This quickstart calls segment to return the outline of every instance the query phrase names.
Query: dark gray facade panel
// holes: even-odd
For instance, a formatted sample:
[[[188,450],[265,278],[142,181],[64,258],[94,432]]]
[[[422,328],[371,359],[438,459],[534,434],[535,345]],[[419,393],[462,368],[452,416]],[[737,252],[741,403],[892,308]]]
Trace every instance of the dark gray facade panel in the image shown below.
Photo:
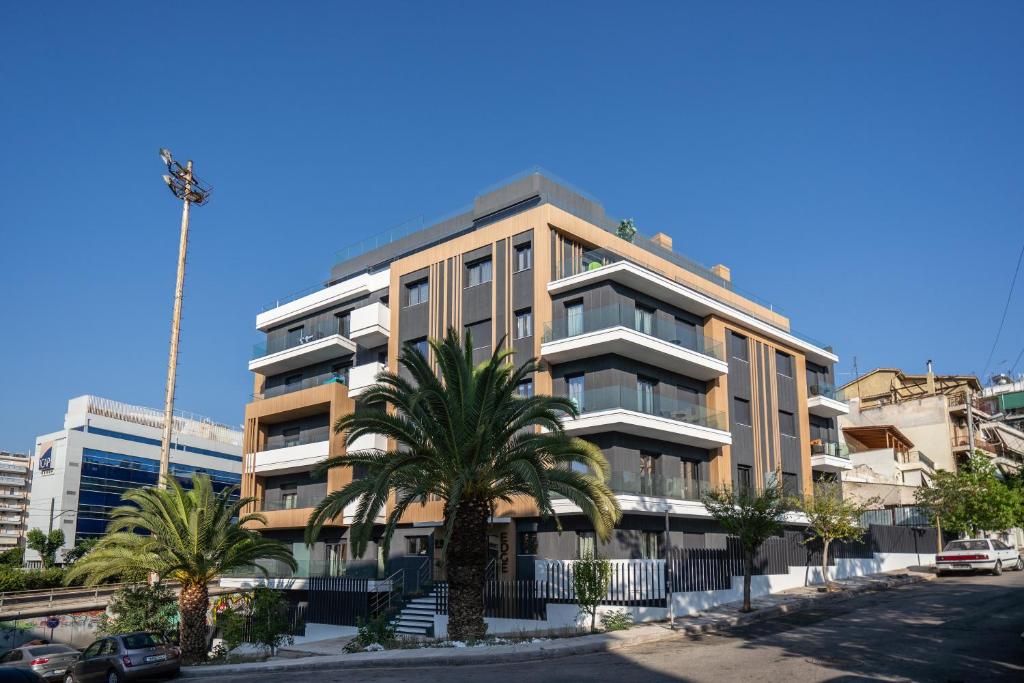
[[[655,396],[677,401],[691,402],[701,406],[706,406],[707,383],[696,380],[617,355],[605,355],[561,364],[551,367],[554,394],[563,396],[567,395],[565,376],[584,372],[585,393],[623,386],[627,399],[629,390],[635,390],[638,376],[648,377],[657,381]]]
[[[307,472],[264,477],[264,500],[267,508],[272,510],[281,509],[283,489],[296,493],[296,508],[309,508],[317,506],[327,494],[327,488],[326,475],[314,478]]]
[[[820,440],[824,442],[838,442],[838,432],[834,418],[825,418],[814,415],[809,415],[810,437],[811,440]]]
[[[826,366],[819,365],[810,361],[806,361],[806,371],[808,387],[830,387],[835,385],[834,372],[834,366],[830,365]]]
[[[796,384],[794,378],[779,374],[776,374],[776,383],[779,409],[794,413],[798,413],[798,406]]]
[[[798,438],[786,436],[780,436],[781,454],[781,465],[784,472],[793,473],[798,475],[802,475],[802,457],[800,443]]]
[[[754,463],[754,441],[753,428],[747,425],[733,424],[731,425],[732,445],[730,450],[733,467],[738,464],[753,467]]]
[[[492,293],[493,281],[471,287],[467,287],[462,290],[462,317],[463,327],[483,320],[492,318]]]
[[[279,449],[285,446],[288,438],[297,438],[301,444],[325,441],[330,438],[329,414],[325,413],[309,416],[289,421],[271,424],[267,426],[267,430],[265,450]],[[298,434],[285,436],[285,433],[295,429],[299,430]]]
[[[399,342],[403,343],[430,335],[429,321],[431,302],[429,301],[411,306],[407,306],[407,298],[406,285],[429,277],[429,268],[425,268],[402,276],[399,281],[399,295],[400,301],[391,305],[399,305]]]

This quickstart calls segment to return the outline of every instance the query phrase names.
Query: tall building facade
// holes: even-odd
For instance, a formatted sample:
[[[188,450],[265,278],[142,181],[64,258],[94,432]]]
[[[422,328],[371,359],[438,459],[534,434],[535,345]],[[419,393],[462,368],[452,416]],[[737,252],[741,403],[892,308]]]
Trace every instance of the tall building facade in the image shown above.
[[[163,419],[162,411],[88,395],[70,399],[62,430],[37,437],[34,469],[29,508],[28,528],[45,530],[60,529],[64,531],[66,551],[82,540],[102,536],[109,521],[109,511],[121,504],[121,495],[130,489],[154,485],[158,482]],[[207,472],[217,490],[240,483],[242,431],[196,416],[175,412],[170,455],[170,473],[183,483],[190,484],[192,474],[197,471]],[[30,562],[39,561],[38,553],[29,550],[25,559]]]
[[[382,368],[397,370],[398,351],[406,343],[425,349],[427,339],[440,337],[450,327],[472,335],[476,359],[486,358],[499,343],[513,350],[518,361],[541,358],[541,368],[521,391],[566,396],[576,401],[582,415],[566,423],[567,431],[599,445],[611,463],[611,484],[625,514],[611,544],[598,550],[607,558],[657,557],[666,545],[704,544],[704,533],[717,531],[698,499],[710,485],[759,486],[774,474],[795,492],[808,489],[815,468],[831,471],[848,466],[839,455],[836,416],[848,411],[834,391],[833,351],[792,333],[788,319],[733,285],[728,267],[703,268],[674,251],[668,235],[622,237],[597,201],[540,172],[531,172],[476,196],[472,208],[418,231],[372,238],[343,252],[323,288],[276,303],[257,316],[256,327],[267,336],[248,364],[255,377],[254,400],[246,406],[243,491],[258,498],[269,523],[265,533],[291,543],[305,572],[332,572],[358,564],[348,553],[348,511],[328,526],[313,549],[302,544],[302,530],[313,507],[327,494],[351,481],[352,471],[338,468],[318,477],[310,476],[315,463],[346,448],[330,425],[348,411]],[[530,576],[536,559],[570,559],[594,543],[590,523],[567,500],[557,504],[563,533],[526,499],[497,508],[491,527],[491,551],[502,578]],[[379,570],[396,563],[416,564],[436,557],[441,502],[430,501],[406,512],[387,558],[371,554],[361,561]],[[386,448],[386,442],[368,437],[353,446]]]
[[[0,451],[0,551],[24,544],[25,528],[28,504],[28,497],[32,471],[30,455],[4,451]]]

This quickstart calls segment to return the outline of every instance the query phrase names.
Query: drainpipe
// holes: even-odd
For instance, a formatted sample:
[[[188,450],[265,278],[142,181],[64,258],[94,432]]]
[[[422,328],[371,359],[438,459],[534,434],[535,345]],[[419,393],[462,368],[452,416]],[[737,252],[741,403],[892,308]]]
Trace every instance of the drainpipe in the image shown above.
[[[670,564],[671,560],[670,553],[671,544],[670,535],[670,518],[669,514],[671,508],[670,504],[666,503],[665,512],[665,568],[664,577],[670,630],[674,630],[674,603],[670,578]]]

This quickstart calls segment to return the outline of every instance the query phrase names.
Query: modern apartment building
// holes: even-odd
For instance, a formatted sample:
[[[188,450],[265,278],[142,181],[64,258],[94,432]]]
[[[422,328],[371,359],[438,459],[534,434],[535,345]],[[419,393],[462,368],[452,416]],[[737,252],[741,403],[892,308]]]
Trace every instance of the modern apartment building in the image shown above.
[[[88,395],[70,399],[62,430],[37,437],[34,474],[29,505],[28,529],[63,529],[66,541],[63,549],[69,549],[81,540],[101,536],[106,529],[111,509],[121,504],[121,496],[125,491],[142,486],[152,486],[158,482],[163,419],[162,411]],[[188,484],[194,471],[208,472],[217,490],[240,483],[242,431],[197,416],[175,412],[169,473]],[[30,562],[39,560],[38,553],[29,550],[26,559]]]
[[[23,544],[24,540],[29,488],[31,481],[31,461],[29,455],[12,452],[0,451],[0,551]]]
[[[664,554],[666,540],[675,545],[700,545],[716,529],[698,498],[709,485],[758,486],[774,473],[794,492],[809,488],[814,470],[837,471],[851,466],[839,453],[836,417],[848,411],[833,389],[834,352],[792,332],[789,320],[768,305],[736,288],[727,267],[702,268],[674,250],[668,235],[620,237],[600,203],[543,173],[533,171],[475,196],[473,207],[427,227],[369,239],[344,251],[324,285],[273,304],[256,317],[256,328],[267,336],[248,364],[255,377],[254,400],[245,407],[243,493],[256,496],[269,523],[265,533],[291,543],[305,573],[330,573],[353,567],[347,540],[349,513],[334,521],[311,550],[302,543],[302,532],[311,510],[325,495],[351,481],[352,471],[336,469],[321,477],[309,476],[315,462],[344,451],[344,443],[330,428],[385,366],[395,371],[401,344],[420,346],[452,327],[472,334],[477,359],[486,358],[498,343],[513,349],[519,362],[539,356],[542,368],[521,391],[571,396],[582,412],[566,430],[601,446],[612,466],[611,482],[625,513],[613,542],[599,552],[610,558],[651,558]],[[592,530],[580,511],[566,501],[558,505],[562,534],[525,499],[496,509],[491,528],[492,556],[501,578],[532,576],[535,559],[572,559],[594,543]],[[387,558],[369,555],[364,561],[383,570],[385,565],[429,563],[436,554],[442,503],[429,501],[406,513]],[[355,447],[387,447],[385,441],[366,438]]]

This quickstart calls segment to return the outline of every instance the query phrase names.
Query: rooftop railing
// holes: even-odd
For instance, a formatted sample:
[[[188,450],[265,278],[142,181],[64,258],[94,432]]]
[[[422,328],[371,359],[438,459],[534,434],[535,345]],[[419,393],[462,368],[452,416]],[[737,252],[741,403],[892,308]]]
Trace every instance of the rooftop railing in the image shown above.
[[[694,332],[693,328],[676,324],[675,322],[660,321],[655,318],[648,319],[632,305],[616,304],[583,311],[581,316],[564,318],[544,324],[543,341],[550,342],[621,326],[673,344],[721,360],[725,359],[722,345],[711,338]]]
[[[658,394],[647,394],[636,386],[614,385],[606,387],[584,390],[581,395],[574,397],[580,412],[584,414],[606,410],[623,409],[666,418],[687,423],[720,430],[727,429],[726,415],[722,412],[709,411],[706,407],[692,402]]]

